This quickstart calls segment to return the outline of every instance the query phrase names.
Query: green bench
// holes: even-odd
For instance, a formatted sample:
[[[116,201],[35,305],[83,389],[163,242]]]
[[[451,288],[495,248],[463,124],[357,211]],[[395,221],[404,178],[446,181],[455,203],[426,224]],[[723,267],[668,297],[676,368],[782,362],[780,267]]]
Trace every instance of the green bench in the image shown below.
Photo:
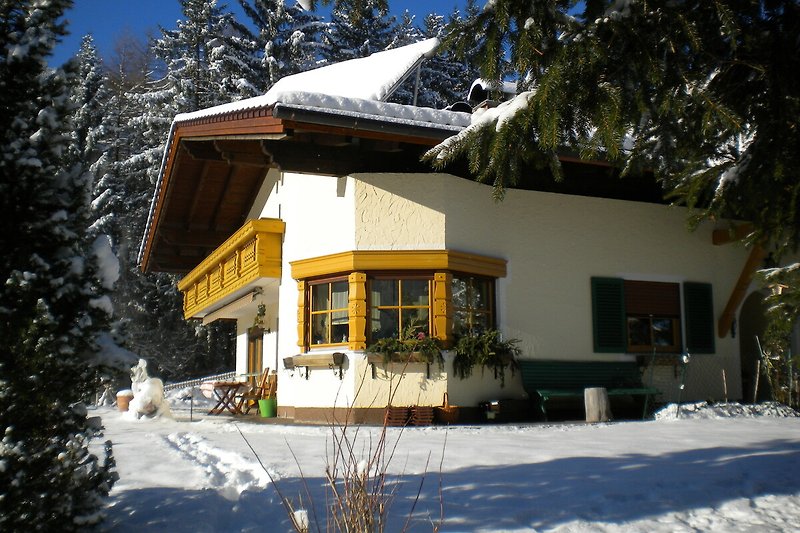
[[[519,364],[524,388],[531,398],[538,398],[539,406],[545,420],[547,420],[546,403],[553,398],[562,398],[583,397],[585,388],[601,387],[606,389],[609,396],[644,396],[643,419],[647,416],[649,402],[651,397],[660,393],[658,389],[643,385],[640,368],[636,362],[565,361],[545,360],[520,360]]]

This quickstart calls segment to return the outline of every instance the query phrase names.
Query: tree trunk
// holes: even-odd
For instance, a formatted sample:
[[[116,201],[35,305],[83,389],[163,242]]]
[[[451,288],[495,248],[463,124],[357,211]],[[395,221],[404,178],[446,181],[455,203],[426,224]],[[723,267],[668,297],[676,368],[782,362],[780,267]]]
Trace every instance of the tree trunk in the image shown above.
[[[611,420],[612,416],[608,394],[606,388],[586,388],[584,392],[586,422],[606,422]]]

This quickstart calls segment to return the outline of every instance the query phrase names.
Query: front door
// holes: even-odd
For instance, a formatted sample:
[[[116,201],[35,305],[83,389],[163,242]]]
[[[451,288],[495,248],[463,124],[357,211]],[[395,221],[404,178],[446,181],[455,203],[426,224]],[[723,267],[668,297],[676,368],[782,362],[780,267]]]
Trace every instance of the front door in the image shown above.
[[[247,372],[249,376],[249,381],[251,385],[255,386],[263,369],[263,347],[264,331],[262,328],[254,327],[248,330],[247,368]]]

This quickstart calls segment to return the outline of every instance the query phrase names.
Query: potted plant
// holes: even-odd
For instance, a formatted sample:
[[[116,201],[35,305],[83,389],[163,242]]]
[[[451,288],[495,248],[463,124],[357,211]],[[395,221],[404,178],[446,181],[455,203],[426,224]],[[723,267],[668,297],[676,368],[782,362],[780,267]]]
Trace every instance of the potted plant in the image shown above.
[[[405,363],[412,362],[437,363],[441,369],[444,363],[440,341],[421,330],[421,326],[412,323],[402,331],[399,337],[390,337],[378,339],[367,348],[367,352],[382,355],[384,363],[393,362],[401,362]]]
[[[517,359],[521,352],[517,345],[520,341],[516,339],[503,340],[500,332],[494,329],[490,329],[479,333],[468,334],[459,338],[456,343],[454,349],[455,353],[453,363],[455,375],[464,380],[472,375],[473,370],[476,365],[492,368],[495,373],[495,377],[501,379],[501,386],[504,386],[505,370],[507,366],[514,372],[517,367]]]

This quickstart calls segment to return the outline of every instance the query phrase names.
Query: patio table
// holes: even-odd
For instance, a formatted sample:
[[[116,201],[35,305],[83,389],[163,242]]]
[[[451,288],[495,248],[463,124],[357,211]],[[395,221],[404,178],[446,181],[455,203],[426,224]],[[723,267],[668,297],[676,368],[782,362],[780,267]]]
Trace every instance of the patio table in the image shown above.
[[[227,411],[233,414],[241,414],[241,411],[237,405],[235,398],[240,388],[246,387],[245,383],[237,381],[220,381],[213,383],[213,392],[218,401],[214,407],[209,412],[209,414],[220,414]]]

